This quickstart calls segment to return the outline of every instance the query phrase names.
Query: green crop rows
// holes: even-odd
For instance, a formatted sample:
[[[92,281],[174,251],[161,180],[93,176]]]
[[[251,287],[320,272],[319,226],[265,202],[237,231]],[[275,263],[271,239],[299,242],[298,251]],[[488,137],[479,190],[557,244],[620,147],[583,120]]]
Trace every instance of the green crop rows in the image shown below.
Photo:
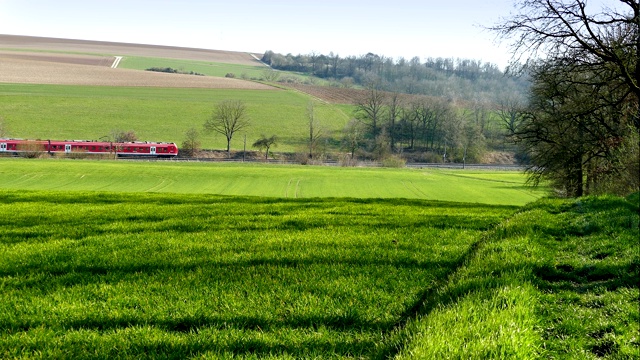
[[[255,198],[148,194],[5,192],[0,193],[0,236],[3,257],[0,263],[0,356],[5,357],[29,355],[82,358],[98,354],[104,357],[135,355],[185,357],[200,354],[319,356],[359,356],[371,353],[407,314],[425,291],[447,278],[481,232],[493,226],[514,211],[514,207],[462,205],[417,201],[387,200],[279,200]]]
[[[639,351],[637,333],[640,260],[637,247],[638,229],[638,206],[620,198],[588,198],[575,201],[542,200],[520,209],[515,207],[399,199],[286,199],[201,195],[2,190],[0,198],[0,358],[390,358],[521,358],[637,358]]]

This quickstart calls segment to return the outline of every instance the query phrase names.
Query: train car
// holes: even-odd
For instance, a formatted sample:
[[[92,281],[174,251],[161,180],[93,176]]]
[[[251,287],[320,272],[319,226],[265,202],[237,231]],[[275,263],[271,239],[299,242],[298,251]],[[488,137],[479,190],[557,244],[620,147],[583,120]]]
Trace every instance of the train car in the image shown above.
[[[114,155],[120,157],[174,157],[178,155],[178,148],[175,143],[143,142],[109,142],[78,140],[34,140],[12,139],[0,139],[0,154],[5,153],[17,155],[23,153],[47,153],[51,155],[60,154]]]

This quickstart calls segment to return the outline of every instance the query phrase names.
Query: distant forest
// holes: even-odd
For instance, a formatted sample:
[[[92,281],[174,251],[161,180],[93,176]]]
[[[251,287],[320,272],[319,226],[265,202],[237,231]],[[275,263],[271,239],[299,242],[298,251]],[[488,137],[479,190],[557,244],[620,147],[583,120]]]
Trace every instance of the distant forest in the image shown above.
[[[279,54],[272,51],[266,51],[261,60],[275,69],[304,73],[332,81],[332,85],[345,87],[366,86],[375,83],[380,90],[402,93],[444,97],[450,100],[461,100],[499,103],[505,98],[524,97],[530,85],[526,75],[513,76],[502,71],[494,64],[478,60],[445,58],[428,58],[423,62],[417,57],[407,60],[403,58],[395,60],[391,58],[370,53],[360,56],[341,57],[332,53],[325,55],[312,53],[305,55]]]

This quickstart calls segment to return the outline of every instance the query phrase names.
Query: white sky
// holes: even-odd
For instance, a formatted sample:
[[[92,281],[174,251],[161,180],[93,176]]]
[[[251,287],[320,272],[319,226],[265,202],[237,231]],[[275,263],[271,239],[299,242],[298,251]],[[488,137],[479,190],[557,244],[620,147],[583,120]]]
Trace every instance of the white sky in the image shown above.
[[[117,0],[105,1],[83,0],[0,0],[0,34],[7,34],[178,46],[262,53],[268,49],[278,53],[306,54],[311,53],[328,54],[332,51],[340,56],[363,55],[369,52],[394,58],[404,57],[408,60],[417,55],[423,62],[426,57],[457,57],[491,62],[504,69],[510,57],[507,45],[494,42],[496,35],[480,27],[493,25],[513,11],[512,0],[315,0],[272,0],[268,1],[246,0]]]

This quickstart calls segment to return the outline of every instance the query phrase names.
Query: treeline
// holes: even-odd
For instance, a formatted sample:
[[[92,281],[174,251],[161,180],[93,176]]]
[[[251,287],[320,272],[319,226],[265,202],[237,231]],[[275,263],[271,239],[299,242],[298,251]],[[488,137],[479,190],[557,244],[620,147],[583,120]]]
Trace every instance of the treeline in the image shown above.
[[[490,150],[504,150],[505,142],[505,128],[500,115],[491,115],[495,112],[484,103],[469,103],[462,106],[442,97],[410,96],[403,94],[385,92],[371,86],[357,102],[353,120],[343,129],[342,140],[342,149],[354,158],[363,158],[381,160],[394,156],[410,161],[425,162],[451,162],[462,163],[471,162],[475,163],[482,162],[485,154]]]
[[[507,95],[516,93],[523,94],[528,90],[529,84],[526,78],[507,75],[494,64],[478,60],[445,58],[427,58],[423,63],[417,56],[409,60],[402,58],[396,60],[392,58],[369,53],[365,55],[344,57],[331,53],[327,55],[313,53],[304,55],[280,54],[267,50],[261,60],[274,69],[301,72],[334,81],[336,85],[348,87],[355,86],[366,86],[373,82],[380,84],[381,90],[410,94],[418,94],[456,99],[472,100],[481,98],[496,102]]]
[[[544,181],[551,184],[560,195],[579,196],[590,194],[613,193],[624,195],[640,191],[640,55],[637,48],[640,43],[640,3],[636,1],[619,1],[615,12],[581,0],[548,1],[540,2],[520,0],[516,7],[521,11],[493,29],[504,38],[514,41],[514,49],[520,58],[534,56],[528,62],[532,84],[527,106],[522,108],[518,117],[517,106],[509,126],[511,138],[531,159],[528,170],[530,181],[536,183]],[[537,58],[539,49],[543,58]]]

